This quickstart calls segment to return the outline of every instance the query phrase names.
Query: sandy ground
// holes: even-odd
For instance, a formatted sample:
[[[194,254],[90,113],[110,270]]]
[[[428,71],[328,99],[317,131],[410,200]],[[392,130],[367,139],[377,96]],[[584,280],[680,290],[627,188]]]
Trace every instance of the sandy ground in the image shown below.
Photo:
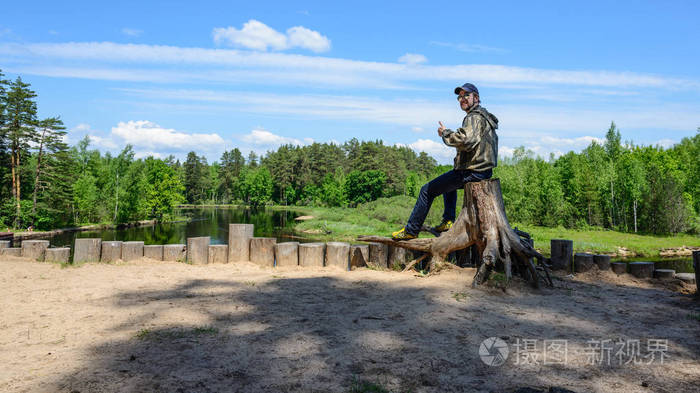
[[[537,291],[515,284],[506,293],[496,288],[470,289],[473,269],[457,269],[426,278],[407,273],[383,272],[363,269],[347,272],[322,269],[260,269],[250,264],[194,266],[145,260],[121,264],[89,264],[71,268],[4,257],[0,264],[0,392],[346,392],[370,382],[393,392],[510,392],[523,386],[544,389],[555,386],[581,392],[699,392],[700,386],[700,302],[688,293],[695,289],[678,283],[663,286],[599,272],[556,280],[557,288]],[[487,366],[478,355],[480,343],[491,336],[506,341],[510,355],[502,366]],[[596,349],[607,342],[615,344],[610,351]],[[566,351],[550,346],[566,342]],[[641,346],[637,357],[634,342]]]

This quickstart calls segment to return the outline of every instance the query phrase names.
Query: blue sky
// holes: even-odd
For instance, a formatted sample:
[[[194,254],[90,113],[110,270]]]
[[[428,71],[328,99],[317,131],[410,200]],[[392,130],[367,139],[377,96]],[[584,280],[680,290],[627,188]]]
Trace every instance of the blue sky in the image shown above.
[[[225,148],[263,153],[281,144],[382,139],[387,144],[403,144],[428,153],[447,164],[455,154],[435,135],[438,121],[453,129],[463,118],[452,89],[468,81],[479,86],[483,105],[499,118],[500,155],[507,155],[521,144],[543,156],[579,150],[603,136],[614,120],[626,141],[667,146],[695,134],[700,122],[700,3],[691,1],[659,2],[454,2],[243,2],[120,2],[111,3],[66,1],[62,2],[14,2],[4,5],[0,26],[0,67],[9,79],[20,75],[36,89],[41,117],[60,115],[68,128],[71,144],[89,134],[96,148],[116,152],[131,142],[139,156],[172,154],[183,158],[190,149],[217,161]]]

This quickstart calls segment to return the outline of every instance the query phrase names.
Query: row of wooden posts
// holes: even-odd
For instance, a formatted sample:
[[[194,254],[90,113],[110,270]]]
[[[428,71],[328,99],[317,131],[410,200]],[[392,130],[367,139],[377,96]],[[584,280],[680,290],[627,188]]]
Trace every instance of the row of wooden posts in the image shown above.
[[[638,278],[648,278],[667,279],[678,278],[687,282],[696,282],[700,281],[700,251],[693,251],[693,258],[695,274],[689,273],[677,273],[672,269],[656,269],[654,262],[611,262],[611,257],[606,255],[583,253],[573,253],[573,241],[560,239],[551,239],[551,253],[550,264],[553,270],[565,270],[577,273],[587,272],[597,267],[600,270],[610,270],[619,275],[628,273]]]
[[[188,238],[186,244],[144,245],[144,241],[104,241],[98,238],[79,238],[75,240],[74,248],[73,263],[129,261],[144,257],[161,261],[176,261],[198,264],[229,263],[243,261],[249,261],[263,267],[297,266],[316,267],[330,266],[346,270],[356,267],[369,265],[380,268],[387,268],[396,263],[404,263],[413,256],[403,248],[392,247],[379,243],[360,244],[356,245],[342,242],[312,243],[287,242],[277,243],[275,238],[253,236],[254,224],[229,224],[228,244],[212,244],[209,236]],[[24,240],[20,247],[11,248],[9,240],[0,242],[0,255],[8,255],[40,261],[66,263],[70,262],[70,248],[49,248],[49,240]]]

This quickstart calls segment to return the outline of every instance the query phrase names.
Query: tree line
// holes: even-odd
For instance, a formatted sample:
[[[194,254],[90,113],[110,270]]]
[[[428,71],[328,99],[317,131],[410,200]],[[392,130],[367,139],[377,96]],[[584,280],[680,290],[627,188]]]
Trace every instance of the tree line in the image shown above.
[[[208,163],[205,157],[191,151],[182,162],[172,156],[162,159],[152,157],[136,159],[132,146],[127,145],[119,154],[103,153],[91,148],[88,136],[72,147],[65,143],[65,128],[59,117],[37,118],[36,93],[20,78],[8,82],[0,72],[0,179],[0,223],[3,227],[47,229],[89,223],[121,223],[145,219],[169,220],[178,204],[244,204],[256,207],[268,205],[355,206],[378,199],[404,195],[416,197],[422,185],[432,178],[450,169],[423,152],[417,153],[408,147],[386,145],[381,141],[359,141],[354,138],[341,144],[315,143],[306,146],[284,145],[259,157],[252,151],[246,156],[237,148],[224,152],[218,161]],[[620,133],[613,122],[603,144],[594,142],[579,153],[572,152],[545,160],[520,146],[511,157],[502,157],[493,175],[500,178],[506,210],[511,221],[531,225],[574,227],[599,227],[631,232],[659,233],[700,232],[700,132],[667,149],[657,146],[638,146],[630,142],[622,143]]]

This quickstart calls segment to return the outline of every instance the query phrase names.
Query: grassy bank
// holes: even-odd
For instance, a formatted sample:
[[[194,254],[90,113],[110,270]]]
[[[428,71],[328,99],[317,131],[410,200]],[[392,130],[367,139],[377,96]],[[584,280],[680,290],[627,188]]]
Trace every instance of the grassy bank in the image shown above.
[[[385,198],[354,208],[333,208],[311,207],[293,208],[301,213],[315,217],[312,219],[299,222],[295,227],[296,232],[303,236],[324,240],[352,241],[359,235],[377,235],[390,236],[391,232],[401,228],[405,223],[411,212],[415,199],[411,197],[400,196],[389,198]],[[568,229],[561,227],[556,228],[540,227],[512,223],[512,225],[531,234],[535,241],[535,247],[541,250],[545,255],[549,255],[550,239],[569,239],[574,241],[574,250],[580,252],[618,253],[620,246],[639,256],[658,257],[660,249],[687,246],[700,246],[700,237],[686,234],[670,236],[638,235],[594,228],[582,230]],[[434,225],[440,223],[443,204],[439,197],[433,205],[425,224]],[[426,237],[431,235],[421,234]],[[458,200],[462,200],[461,195]]]

